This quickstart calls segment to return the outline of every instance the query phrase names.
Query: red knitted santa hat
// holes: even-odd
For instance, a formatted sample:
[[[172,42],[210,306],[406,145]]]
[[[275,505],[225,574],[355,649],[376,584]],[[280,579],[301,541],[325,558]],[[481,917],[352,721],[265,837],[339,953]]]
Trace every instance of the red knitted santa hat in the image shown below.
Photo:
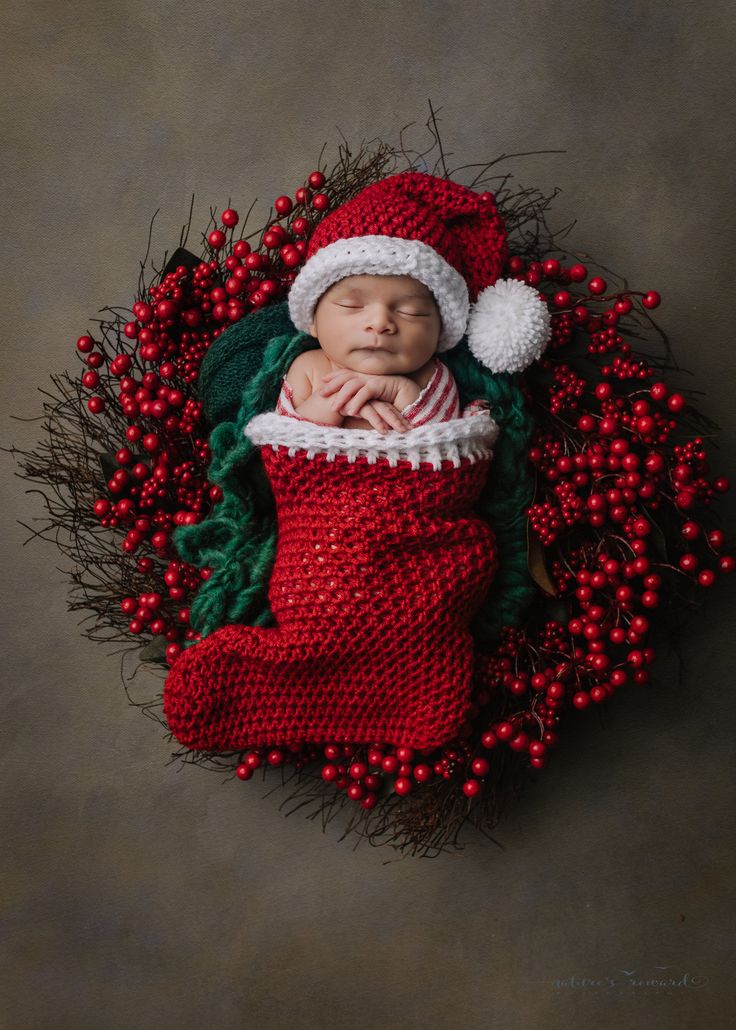
[[[506,230],[490,194],[481,195],[455,182],[412,170],[393,175],[368,186],[321,221],[310,238],[305,262],[289,289],[288,304],[292,322],[298,329],[308,333],[319,297],[335,282],[347,276],[362,274],[408,275],[422,282],[434,295],[443,322],[437,351],[452,349],[466,333],[469,347],[475,358],[494,372],[519,372],[540,356],[550,337],[550,314],[544,299],[535,289],[516,279],[499,279],[507,257]]]

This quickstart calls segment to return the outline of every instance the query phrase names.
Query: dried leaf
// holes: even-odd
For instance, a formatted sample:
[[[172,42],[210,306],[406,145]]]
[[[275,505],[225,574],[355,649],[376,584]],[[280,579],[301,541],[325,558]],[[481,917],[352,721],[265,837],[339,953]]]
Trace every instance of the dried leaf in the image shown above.
[[[544,550],[540,541],[533,533],[528,532],[527,538],[528,542],[528,566],[530,574],[535,583],[547,594],[552,597],[556,596],[556,591],[546,568]]]

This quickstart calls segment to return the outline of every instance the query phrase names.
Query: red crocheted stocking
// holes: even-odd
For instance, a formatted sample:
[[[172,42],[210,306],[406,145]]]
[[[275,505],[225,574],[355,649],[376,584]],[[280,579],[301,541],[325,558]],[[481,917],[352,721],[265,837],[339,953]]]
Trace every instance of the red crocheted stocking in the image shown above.
[[[216,751],[301,742],[393,743],[419,748],[437,746],[455,736],[469,708],[474,653],[468,624],[488,590],[496,564],[493,532],[473,511],[488,471],[496,426],[487,412],[384,437],[375,431],[340,430],[269,413],[252,420],[245,432],[258,444],[277,504],[278,546],[268,594],[276,628],[227,625],[181,653],[169,673],[164,690],[165,716],[177,740],[191,748]]]

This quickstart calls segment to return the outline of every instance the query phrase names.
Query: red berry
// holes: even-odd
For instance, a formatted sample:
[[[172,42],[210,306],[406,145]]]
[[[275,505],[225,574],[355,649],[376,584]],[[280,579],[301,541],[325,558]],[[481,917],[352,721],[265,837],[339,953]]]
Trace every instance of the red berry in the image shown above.
[[[322,766],[321,773],[321,778],[327,782],[334,782],[338,777],[339,773],[336,765],[332,763],[327,763]]]
[[[487,759],[480,757],[474,759],[471,765],[471,768],[476,777],[485,777],[490,772],[490,764]]]
[[[159,319],[164,320],[174,318],[178,312],[178,308],[177,304],[170,300],[161,300],[156,306],[156,313]]]
[[[153,309],[150,304],[143,302],[137,302],[133,305],[132,312],[141,324],[146,324],[153,319]]]
[[[381,767],[384,772],[393,773],[398,769],[400,764],[399,760],[395,754],[391,754],[384,756],[381,762]]]
[[[656,308],[661,302],[661,295],[656,291],[648,291],[643,297],[641,302],[643,306],[649,309]]]
[[[695,540],[700,534],[700,526],[695,521],[686,521],[681,528],[681,535],[687,540]]]
[[[607,288],[607,283],[602,277],[595,277],[589,281],[588,286],[589,292],[596,295],[604,293]]]
[[[675,503],[678,508],[683,511],[691,509],[695,503],[695,495],[690,491],[679,491],[675,497]]]
[[[578,691],[573,695],[572,700],[574,706],[580,709],[586,708],[590,705],[591,699],[589,693],[586,691]]]
[[[231,228],[238,224],[239,218],[238,212],[231,208],[223,210],[221,217],[222,222],[226,227]]]
[[[169,665],[173,665],[173,664],[181,653],[182,649],[181,645],[175,642],[171,642],[166,648],[166,659]]]
[[[509,746],[512,750],[520,752],[527,750],[530,742],[528,735],[522,731],[512,738],[509,742]]]
[[[297,248],[290,244],[288,244],[280,249],[280,256],[283,263],[287,268],[294,268],[302,262],[302,257]]]

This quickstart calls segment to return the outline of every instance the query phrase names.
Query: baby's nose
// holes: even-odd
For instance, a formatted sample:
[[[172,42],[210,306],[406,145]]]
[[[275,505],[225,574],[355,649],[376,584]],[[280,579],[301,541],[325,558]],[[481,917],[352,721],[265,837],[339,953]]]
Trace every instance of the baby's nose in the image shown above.
[[[377,306],[367,310],[366,315],[366,324],[368,328],[379,330],[387,327],[393,325],[393,317],[389,309],[384,306]]]

